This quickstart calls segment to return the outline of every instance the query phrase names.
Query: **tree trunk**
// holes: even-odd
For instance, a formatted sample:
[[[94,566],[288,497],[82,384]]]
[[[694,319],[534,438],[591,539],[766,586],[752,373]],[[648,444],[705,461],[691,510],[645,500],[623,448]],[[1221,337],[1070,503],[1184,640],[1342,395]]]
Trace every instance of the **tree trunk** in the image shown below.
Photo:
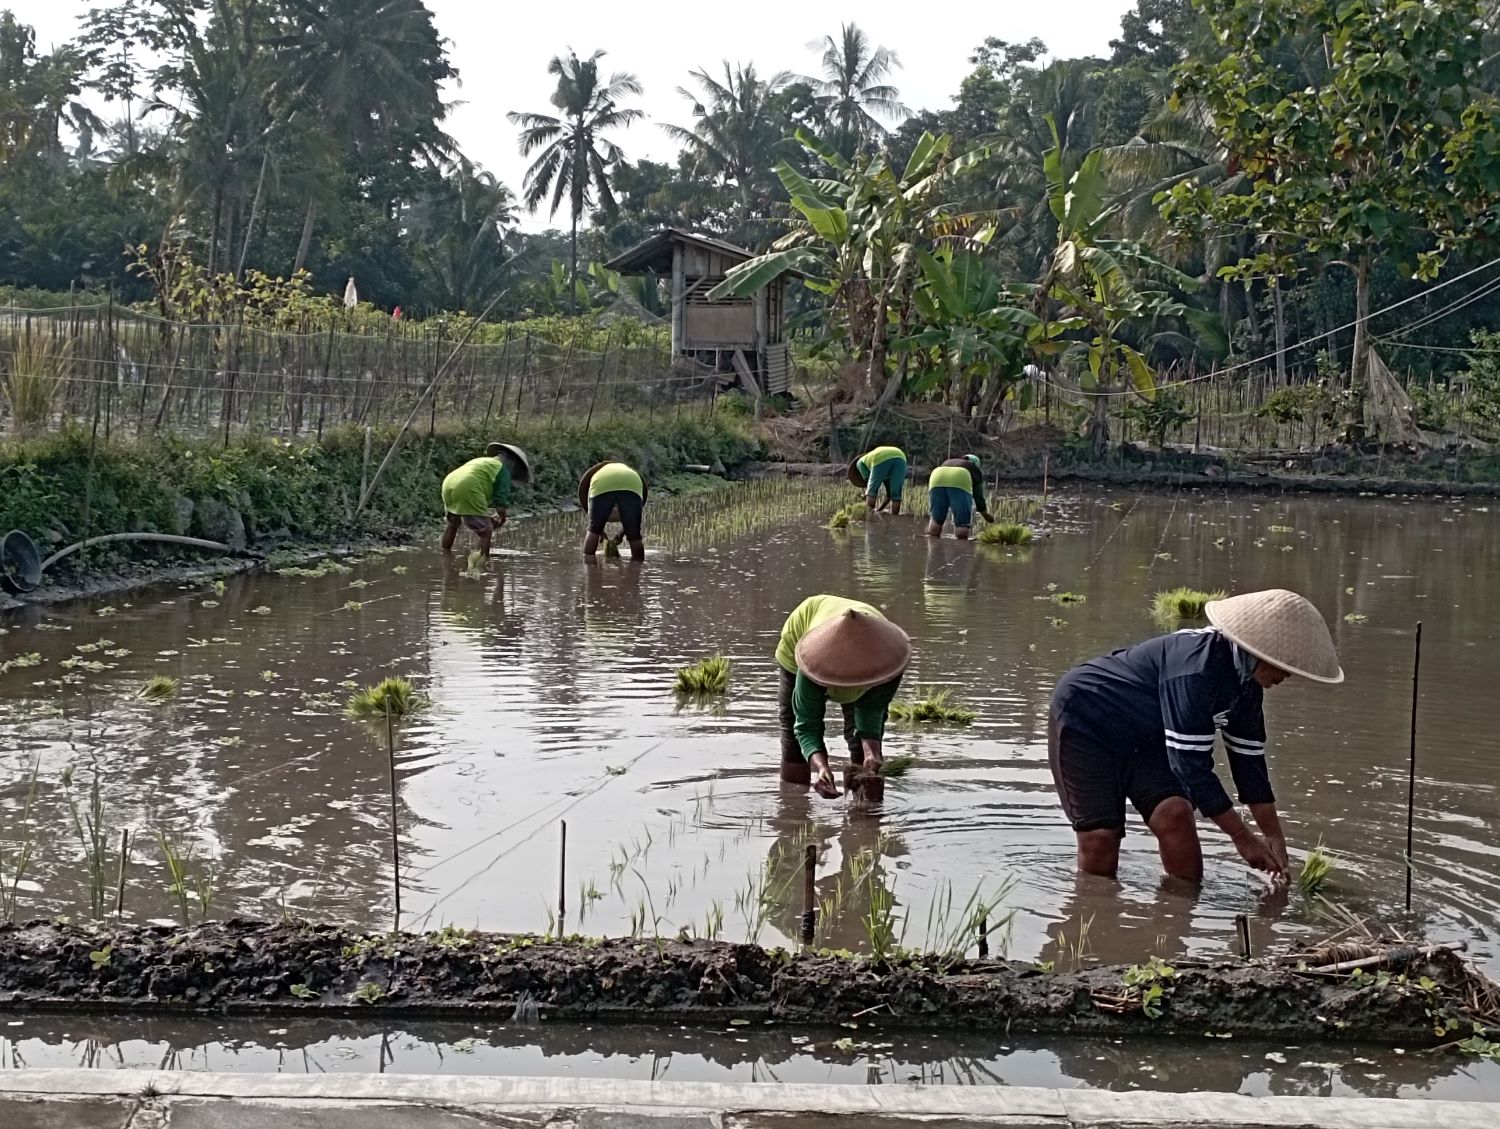
[[[257,187],[252,203],[249,219],[244,228],[244,235],[235,273],[236,281],[242,280],[251,239],[258,216],[267,166],[269,151],[264,152],[257,183]]]
[[[305,214],[304,223],[292,270],[293,276],[304,268],[309,251],[316,215],[316,204],[310,199]]]
[[[219,262],[218,251],[223,223],[223,190],[220,186],[215,191],[212,218],[211,235],[208,254],[207,273],[211,278],[215,273]]]
[[[1110,436],[1109,429],[1109,398],[1101,392],[1093,396],[1093,412],[1088,425],[1087,434],[1094,458],[1102,458],[1107,450]]]
[[[1363,394],[1366,386],[1370,345],[1368,328],[1370,289],[1371,256],[1362,253],[1355,266],[1356,319],[1351,367],[1351,388],[1358,394]]]
[[[578,312],[578,299],[577,295],[578,281],[578,266],[577,235],[579,214],[576,209],[571,212],[571,231],[570,248],[571,264],[570,305],[571,311],[575,316]]]

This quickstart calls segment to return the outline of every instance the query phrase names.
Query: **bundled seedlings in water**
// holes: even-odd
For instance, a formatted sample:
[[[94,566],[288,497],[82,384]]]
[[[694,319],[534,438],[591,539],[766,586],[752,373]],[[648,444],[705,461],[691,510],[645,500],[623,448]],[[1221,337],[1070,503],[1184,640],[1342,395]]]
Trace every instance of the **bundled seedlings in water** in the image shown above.
[[[347,574],[353,571],[351,567],[330,559],[324,561],[313,567],[288,566],[274,570],[277,575],[313,578],[318,578],[335,574]]]
[[[898,720],[916,723],[947,723],[965,725],[970,724],[977,716],[975,711],[951,703],[951,690],[930,690],[924,692],[920,687],[917,692],[919,696],[913,701],[900,701],[892,702],[889,709],[890,716]]]
[[[485,555],[478,549],[469,552],[466,561],[466,568],[460,573],[464,577],[470,579],[482,579],[484,574],[481,565]]]
[[[898,754],[884,758],[881,765],[880,775],[887,779],[894,779],[906,776],[914,765],[916,758],[909,754]]]
[[[19,655],[15,658],[0,663],[0,675],[15,669],[23,669],[35,667],[41,664],[42,660],[40,653],[32,652]]]
[[[603,555],[607,558],[621,558],[619,539],[606,537],[603,543]]]
[[[1086,598],[1083,594],[1065,591],[1061,592],[1054,592],[1050,596],[1051,601],[1061,606],[1075,605],[1085,602]]]
[[[1308,854],[1297,877],[1297,884],[1302,893],[1310,897],[1315,896],[1320,893],[1333,869],[1333,860],[1324,850],[1321,840]]]
[[[846,529],[853,522],[866,521],[869,512],[867,505],[862,501],[848,504],[835,511],[828,523],[828,529]]]
[[[1360,613],[1348,613],[1343,617],[1346,623],[1355,625],[1368,622],[1368,616]]]
[[[1186,587],[1179,587],[1174,589],[1159,592],[1155,595],[1152,606],[1154,619],[1165,622],[1173,622],[1177,620],[1203,618],[1206,602],[1224,599],[1226,594],[1220,590],[1208,592]]]
[[[167,676],[158,675],[153,677],[144,684],[138,693],[138,697],[151,702],[158,703],[168,701],[177,694],[179,686],[178,680]]]
[[[350,696],[346,704],[346,715],[354,719],[368,720],[385,718],[388,713],[394,720],[417,713],[426,706],[426,702],[415,690],[410,681],[401,677],[387,677],[373,687],[355,690]]]
[[[1034,532],[1028,525],[1004,522],[997,522],[982,528],[977,539],[984,544],[996,544],[1018,546],[1030,544],[1034,537]]]
[[[721,695],[727,691],[731,664],[721,653],[692,665],[676,669],[676,689],[678,693],[698,696]]]

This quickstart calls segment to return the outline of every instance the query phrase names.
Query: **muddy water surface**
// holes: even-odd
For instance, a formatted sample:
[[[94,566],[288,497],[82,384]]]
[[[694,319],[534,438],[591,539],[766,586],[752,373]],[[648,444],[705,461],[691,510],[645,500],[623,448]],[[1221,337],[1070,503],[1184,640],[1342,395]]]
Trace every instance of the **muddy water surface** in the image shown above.
[[[125,916],[168,920],[182,915],[155,838],[160,830],[190,855],[191,914],[288,912],[388,928],[393,914],[385,733],[341,716],[348,689],[396,672],[412,676],[434,707],[400,729],[397,770],[404,924],[544,930],[557,912],[560,820],[567,820],[566,928],[600,933],[696,931],[788,943],[801,907],[794,859],[808,841],[819,846],[820,945],[863,949],[872,887],[891,893],[904,944],[949,947],[961,907],[976,891],[1012,911],[1011,955],[1053,962],[1220,956],[1231,950],[1235,914],[1249,914],[1258,946],[1322,927],[1300,895],[1270,894],[1210,825],[1203,829],[1211,877],[1196,895],[1160,887],[1151,837],[1133,823],[1117,884],[1075,878],[1071,835],[1054,803],[1044,741],[1046,701],[1055,678],[1073,663],[1156,632],[1146,608],[1152,592],[1180,584],[1236,590],[1283,586],[1309,594],[1330,619],[1349,680],[1336,688],[1294,680],[1268,695],[1272,769],[1295,852],[1323,841],[1339,860],[1328,896],[1359,912],[1393,913],[1402,902],[1412,625],[1424,621],[1416,827],[1416,906],[1428,929],[1492,961],[1500,918],[1500,742],[1494,727],[1496,622],[1500,622],[1500,517],[1476,502],[1085,491],[1051,499],[1048,540],[1018,551],[923,538],[915,518],[885,519],[839,534],[822,528],[839,492],[716,545],[655,549],[644,565],[576,556],[576,516],[514,523],[480,579],[429,550],[367,555],[348,572],[315,578],[271,575],[27,613],[6,621],[0,655],[41,657],[0,677],[0,760],[8,851],[29,826],[37,847],[17,893],[18,916],[86,912],[91,900],[79,829],[88,837],[91,785],[98,778],[111,907],[121,829],[133,830]],[[882,606],[917,642],[908,685],[944,686],[979,713],[969,728],[891,728],[887,749],[918,757],[911,774],[889,786],[883,812],[859,813],[776,785],[774,640],[787,611],[814,592],[853,594]],[[708,708],[681,704],[670,691],[673,667],[721,649],[735,664],[729,698]],[[156,674],[181,680],[173,702],[152,706],[135,692]]]

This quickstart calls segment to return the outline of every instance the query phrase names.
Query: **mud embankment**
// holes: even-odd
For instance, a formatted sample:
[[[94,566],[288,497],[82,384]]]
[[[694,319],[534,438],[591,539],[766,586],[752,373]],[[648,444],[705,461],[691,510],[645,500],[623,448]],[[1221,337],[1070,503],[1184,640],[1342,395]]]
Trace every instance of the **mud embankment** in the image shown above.
[[[39,921],[0,927],[0,1010],[340,1015],[361,1013],[510,1018],[534,1008],[541,1019],[673,1021],[721,1025],[738,1021],[861,1025],[932,1030],[1171,1034],[1433,1043],[1470,1034],[1488,990],[1451,952],[1422,957],[1408,949],[1402,966],[1356,977],[1306,974],[1286,964],[1102,967],[1060,973],[1009,961],[944,961],[932,956],[881,961],[828,954],[799,954],[744,944],[656,939],[561,940],[448,930],[428,935],[366,935],[330,926],[232,921],[182,929],[150,926],[109,929]]]

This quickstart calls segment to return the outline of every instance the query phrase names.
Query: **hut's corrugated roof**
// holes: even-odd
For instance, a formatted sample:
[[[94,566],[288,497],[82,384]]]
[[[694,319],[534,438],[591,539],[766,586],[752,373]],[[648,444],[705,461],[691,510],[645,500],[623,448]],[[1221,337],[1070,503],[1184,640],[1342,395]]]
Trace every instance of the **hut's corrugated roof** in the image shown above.
[[[672,267],[672,246],[674,242],[686,243],[724,254],[742,263],[754,257],[754,252],[716,238],[677,228],[665,228],[604,264],[608,269],[627,275],[653,274],[670,275]]]

